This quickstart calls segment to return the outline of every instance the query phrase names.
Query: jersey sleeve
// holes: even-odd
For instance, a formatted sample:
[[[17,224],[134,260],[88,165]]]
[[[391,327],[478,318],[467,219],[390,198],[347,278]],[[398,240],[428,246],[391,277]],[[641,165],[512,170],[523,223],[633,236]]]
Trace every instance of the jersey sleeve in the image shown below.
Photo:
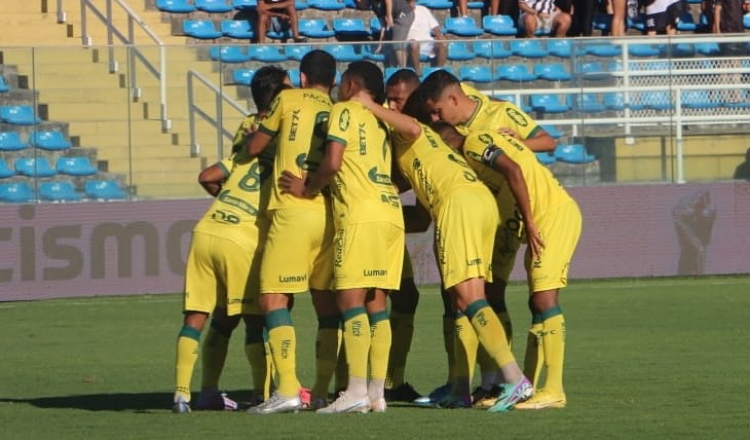
[[[503,147],[505,141],[505,137],[490,131],[480,131],[471,134],[467,137],[464,146],[464,155],[468,161],[483,165],[494,169],[496,160],[498,156],[505,154]]]
[[[511,129],[522,139],[528,139],[534,137],[542,129],[535,120],[513,103],[509,102],[504,102],[504,110]]]
[[[349,128],[351,121],[351,111],[349,107],[343,103],[337,103],[332,107],[330,116],[328,122],[327,141],[334,141],[347,147],[349,135]]]
[[[258,130],[273,137],[280,129],[283,111],[286,94],[282,91],[272,102],[268,111],[265,115],[259,122]]]
[[[257,121],[257,114],[251,114],[246,117],[240,125],[236,131],[232,143],[232,151],[235,152],[239,150],[243,147],[246,140],[246,133],[252,130]]]

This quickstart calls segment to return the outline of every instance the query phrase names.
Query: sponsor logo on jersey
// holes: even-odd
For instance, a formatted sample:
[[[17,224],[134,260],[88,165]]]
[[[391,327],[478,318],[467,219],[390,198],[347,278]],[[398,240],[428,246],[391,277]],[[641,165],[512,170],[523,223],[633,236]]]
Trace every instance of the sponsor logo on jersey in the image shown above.
[[[365,269],[362,274],[366,277],[382,277],[387,276],[387,270],[375,269]]]
[[[288,138],[289,141],[293,141],[296,140],[297,132],[299,127],[300,115],[301,109],[295,109],[292,113],[292,120]]]
[[[338,127],[340,131],[345,131],[348,129],[350,120],[350,113],[348,109],[344,109],[340,114],[339,116]]]
[[[506,111],[507,116],[520,127],[528,127],[529,123],[525,116],[518,110],[514,108],[508,107]]]
[[[294,283],[303,282],[307,280],[307,276],[308,275],[305,274],[301,275],[279,276],[279,282],[282,283]]]

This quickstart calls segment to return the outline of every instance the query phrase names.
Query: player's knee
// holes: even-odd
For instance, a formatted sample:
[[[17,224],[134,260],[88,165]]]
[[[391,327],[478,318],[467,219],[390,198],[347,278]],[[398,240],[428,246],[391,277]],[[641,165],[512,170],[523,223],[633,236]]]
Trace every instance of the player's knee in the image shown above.
[[[550,290],[535,292],[529,297],[529,308],[532,313],[540,313],[551,308],[559,306],[558,299],[558,290]]]

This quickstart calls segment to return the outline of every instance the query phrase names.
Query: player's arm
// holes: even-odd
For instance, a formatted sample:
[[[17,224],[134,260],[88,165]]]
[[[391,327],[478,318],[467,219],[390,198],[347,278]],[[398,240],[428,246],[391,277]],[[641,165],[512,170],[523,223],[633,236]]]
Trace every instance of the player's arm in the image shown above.
[[[223,164],[220,162],[205,169],[199,174],[198,179],[199,184],[202,186],[207,193],[214,197],[218,195],[222,188],[222,184],[228,175],[228,171]]]
[[[421,128],[418,122],[411,117],[386,108],[372,100],[371,96],[363,91],[359,91],[351,100],[359,102],[371,111],[377,118],[391,127],[391,129],[397,133],[408,142],[414,142],[421,134]]]
[[[557,143],[553,137],[542,128],[538,127],[532,134],[532,137],[526,139],[522,139],[522,142],[531,150],[535,152],[543,152],[554,151],[557,145]]]
[[[283,193],[288,193],[300,198],[314,198],[322,189],[327,187],[332,182],[334,177],[340,169],[343,159],[345,145],[335,141],[329,141],[327,145],[326,151],[316,172],[307,181],[299,177],[287,170],[283,171],[279,179],[278,183]]]
[[[253,136],[247,143],[248,154],[252,157],[257,156],[269,145],[281,126],[281,120],[283,112],[283,90],[271,103],[268,110],[258,125],[258,127]]]
[[[422,204],[417,201],[416,205],[402,205],[403,214],[404,218],[405,230],[406,233],[416,233],[425,232],[429,227],[432,221],[430,213]]]

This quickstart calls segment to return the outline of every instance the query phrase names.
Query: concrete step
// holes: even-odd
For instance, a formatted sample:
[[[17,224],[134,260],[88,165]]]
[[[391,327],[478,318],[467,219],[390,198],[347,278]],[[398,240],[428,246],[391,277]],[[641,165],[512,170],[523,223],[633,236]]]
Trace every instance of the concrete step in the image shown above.
[[[169,176],[183,172],[185,173],[200,172],[202,159],[198,158],[155,157],[145,161],[109,160],[108,171],[118,173],[128,173],[130,169],[134,173],[154,175],[159,175],[164,179],[169,179]]]
[[[138,197],[151,198],[190,198],[209,197],[206,193],[194,178],[190,180],[186,178],[185,182],[169,184],[161,183],[142,183],[137,185],[135,189]]]

